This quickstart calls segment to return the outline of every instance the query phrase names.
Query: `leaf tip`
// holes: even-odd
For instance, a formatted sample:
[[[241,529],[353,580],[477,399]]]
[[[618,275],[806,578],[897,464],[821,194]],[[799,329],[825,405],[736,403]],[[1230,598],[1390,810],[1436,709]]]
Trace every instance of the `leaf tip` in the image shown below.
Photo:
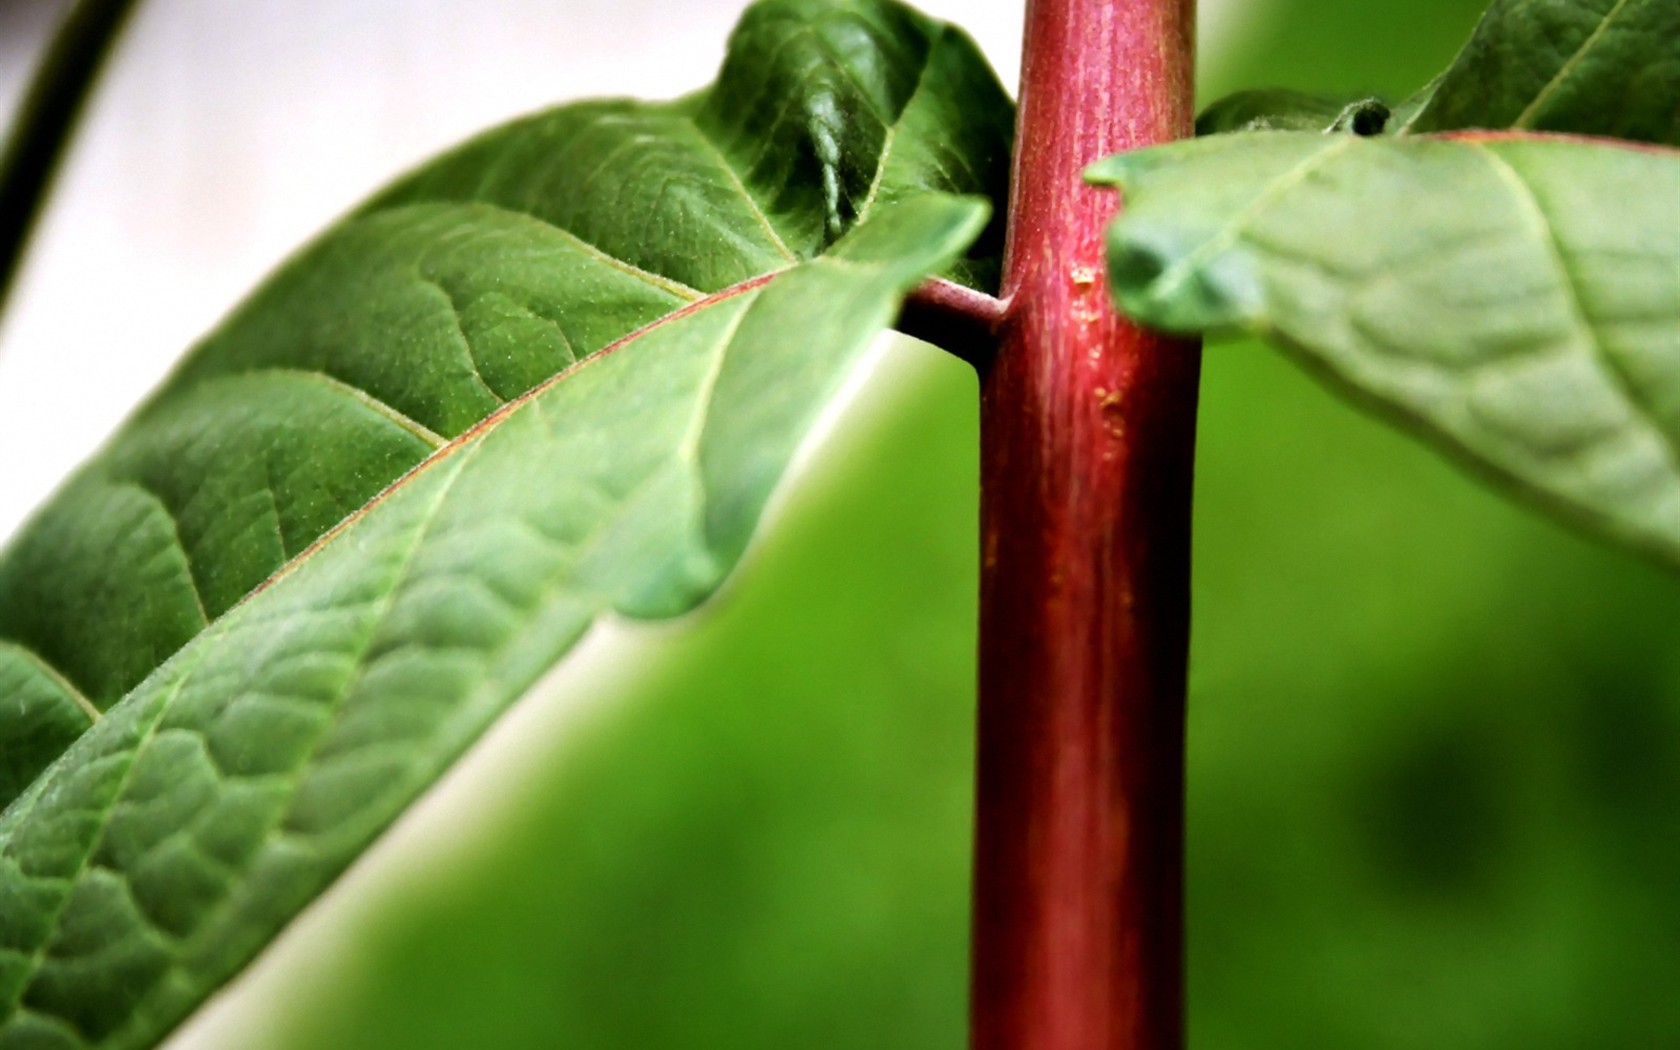
[[[1099,160],[1087,166],[1082,173],[1082,178],[1088,185],[1122,187],[1135,168],[1137,153],[1120,153]]]
[[[830,255],[856,262],[901,262],[918,272],[927,267],[926,257],[936,259],[933,269],[953,261],[979,237],[992,214],[989,200],[976,196],[928,192],[881,205],[869,219],[852,229],[830,249]]]

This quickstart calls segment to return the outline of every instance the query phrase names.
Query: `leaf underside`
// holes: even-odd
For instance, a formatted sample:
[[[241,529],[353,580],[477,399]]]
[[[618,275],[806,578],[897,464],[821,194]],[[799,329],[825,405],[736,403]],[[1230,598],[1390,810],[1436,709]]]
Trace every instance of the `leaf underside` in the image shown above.
[[[1573,519],[1680,565],[1680,153],[1544,137],[1360,138],[1277,132],[1221,136],[1110,158],[1090,175],[1120,186],[1128,205],[1110,232],[1111,283],[1123,309],[1146,324],[1176,331],[1236,329],[1264,336],[1322,375]]]
[[[987,291],[996,277],[999,234],[985,204],[1004,195],[1013,108],[966,37],[895,4],[860,0],[770,0],[747,12],[715,86],[675,103],[593,102],[564,107],[489,133],[395,184],[295,258],[220,327],[0,555],[0,804],[0,1022],[0,1047],[148,1047],[245,963],[600,616],[671,617],[702,601],[732,567],[795,450],[914,283],[936,272]]]

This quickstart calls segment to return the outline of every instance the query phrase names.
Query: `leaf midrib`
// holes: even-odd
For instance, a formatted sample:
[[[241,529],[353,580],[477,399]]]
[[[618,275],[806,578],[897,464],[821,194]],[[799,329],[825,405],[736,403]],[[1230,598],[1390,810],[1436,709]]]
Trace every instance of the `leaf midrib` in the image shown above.
[[[448,493],[466,466],[463,462],[438,490],[428,508],[412,526],[413,539],[376,601],[359,651],[352,663],[353,673],[345,681],[323,723],[320,735],[313,741],[286,781],[293,790],[306,775],[321,747],[330,736],[327,731],[340,708],[355,692],[355,687],[368,671],[367,655],[377,640],[380,627],[386,620],[428,532]],[[124,796],[132,776],[182,692],[193,679],[198,669],[197,664],[183,669],[167,695],[157,702],[156,710],[133,746],[127,749],[128,760],[107,805],[100,807],[97,816],[98,831],[88,837],[88,846],[75,872],[66,882],[68,888],[78,884],[106,840],[111,821],[111,813]],[[53,941],[51,934],[43,938],[31,958],[26,978],[19,984],[20,989],[30,988]],[[46,930],[56,930],[73,895],[67,888]],[[224,913],[236,903],[236,897],[224,897],[217,911]],[[276,822],[283,821],[287,811],[281,809],[275,813]],[[271,825],[261,837],[266,840],[275,832]],[[214,922],[207,922],[205,928],[214,928]]]
[[[751,278],[685,305],[638,328],[569,366],[525,393],[508,401],[476,424],[441,446],[331,528],[298,554],[285,562],[225,612],[225,616],[295,570],[321,549],[397,492],[482,435],[494,429],[509,417],[540,396],[585,368],[659,328],[733,298],[756,290],[786,271],[778,270]]]
[[[1664,451],[1671,471],[1680,473],[1680,440],[1663,427],[1649,406],[1638,394],[1636,386],[1623,371],[1615,356],[1607,350],[1588,317],[1578,283],[1554,231],[1552,223],[1535,192],[1510,162],[1482,142],[1468,141],[1468,145],[1487,160],[1498,176],[1509,188],[1534,229],[1535,236],[1558,272],[1558,284],[1567,301],[1572,323],[1592,358],[1597,362],[1635,418],[1654,434]]]
[[[1617,0],[1611,10],[1607,12],[1595,28],[1538,92],[1535,97],[1514,120],[1511,126],[1518,129],[1531,129],[1533,121],[1547,102],[1603,36],[1611,24],[1627,6],[1630,0]]]
[[[942,27],[930,43],[918,73],[916,83],[893,121],[886,122],[886,131],[881,148],[879,162],[858,215],[858,223],[866,221],[876,203],[897,139],[897,135],[907,113],[912,109],[925,86],[938,49],[945,44],[950,28]]]

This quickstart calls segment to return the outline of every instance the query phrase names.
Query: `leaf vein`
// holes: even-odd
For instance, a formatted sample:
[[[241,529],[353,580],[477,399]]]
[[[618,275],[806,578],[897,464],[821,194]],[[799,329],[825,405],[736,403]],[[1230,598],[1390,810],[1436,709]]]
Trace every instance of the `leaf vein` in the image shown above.
[[[799,258],[777,231],[758,200],[753,195],[725,153],[711,137],[702,124],[693,114],[688,119],[698,139],[717,160],[723,171],[750,209],[777,251],[792,263]]]
[[[1512,128],[1529,129],[1545,104],[1602,38],[1613,21],[1617,19],[1628,4],[1629,0],[1617,0],[1612,8],[1572,54],[1559,68],[1512,123]]]
[[[1204,242],[1182,256],[1151,282],[1151,296],[1158,299],[1171,295],[1208,260],[1237,241],[1252,223],[1278,202],[1280,198],[1306,180],[1314,172],[1359,140],[1354,136],[1341,136],[1328,146],[1310,155],[1270,182],[1252,202]]]
[[[1600,363],[1602,372],[1630,410],[1630,414],[1653,433],[1664,450],[1671,471],[1680,471],[1680,442],[1663,427],[1613,354],[1605,347],[1588,318],[1580,287],[1559,243],[1551,222],[1534,191],[1510,163],[1483,143],[1470,143],[1495,170],[1499,178],[1508,185],[1534,227],[1535,235],[1557,270],[1559,288],[1565,298],[1573,326],[1577,329],[1589,354]]]
[[[127,749],[129,757],[110,795],[97,813],[96,826],[74,868],[62,881],[65,889],[42,928],[41,938],[25,965],[25,975],[17,984],[17,995],[12,1004],[14,1009],[22,1006],[22,997],[33,983],[47,954],[53,935],[58,929],[73,896],[75,887],[91,867],[108,830],[114,808],[127,789],[145,750],[155,737],[173,700],[179,696],[197,663],[191,668],[184,670],[167,697],[157,703],[150,719],[142,726],[132,746]],[[37,1014],[61,1021],[80,1034],[79,1028],[69,1018],[34,1010]],[[197,661],[202,662],[203,656],[199,654]]]
[[[0,639],[0,647],[6,647],[14,650],[20,655],[34,664],[56,685],[64,692],[89,719],[91,724],[100,721],[103,715],[99,708],[61,671],[41,654],[32,648],[13,639]]]
[[[353,673],[334,699],[333,708],[319,735],[291,773],[283,778],[285,796],[291,799],[336,723],[332,720],[343,711],[343,706],[367,670],[366,657],[395,601],[431,526],[475,450],[470,450],[457,464],[456,472],[443,482],[432,503],[414,524],[414,536],[384,593],[378,600],[359,653],[355,658]],[[236,903],[233,895],[226,895],[198,921],[199,930],[216,931],[218,920],[229,912]],[[169,698],[159,705],[159,722],[180,695],[189,676],[184,675]],[[262,838],[266,844],[273,836],[274,831],[283,827],[287,813],[278,812],[276,823],[265,829]],[[109,825],[110,809],[101,814],[99,835],[101,839]],[[130,1029],[139,1023],[139,1014],[129,1020]]]
[[[922,65],[918,72],[916,83],[896,119],[887,123],[876,170],[858,214],[857,221],[861,223],[866,220],[876,202],[897,138],[897,134],[905,114],[913,105],[927,84],[929,72],[934,63],[933,57],[938,48],[944,44],[949,28],[942,28],[939,35],[923,57]]]
[[[142,494],[162,511],[168,521],[175,548],[180,551],[184,565],[184,577],[197,612],[205,627],[211,623],[197,580],[192,558],[182,538],[178,520],[174,511],[166,500],[136,477],[125,477],[112,482],[118,488],[130,488]]]
[[[443,284],[418,272],[416,276],[421,286],[435,292],[443,301],[451,320],[455,337],[473,381],[499,408],[509,400],[492,388],[480,369],[473,341],[466,329],[461,310],[452,294]]]
[[[321,383],[341,394],[348,396],[400,426],[435,449],[447,444],[447,439],[365,389],[318,369],[273,366],[253,369],[239,375],[273,375],[298,377]]]

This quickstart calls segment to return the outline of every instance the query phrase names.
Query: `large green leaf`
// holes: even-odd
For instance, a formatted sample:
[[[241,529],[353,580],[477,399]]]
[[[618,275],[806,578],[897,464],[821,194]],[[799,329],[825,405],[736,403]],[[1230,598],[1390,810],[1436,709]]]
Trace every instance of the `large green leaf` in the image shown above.
[[[1680,6],[1672,0],[1496,0],[1450,68],[1407,109],[1404,127],[1419,132],[1475,128],[1507,128],[1603,135],[1680,145]]]
[[[1012,108],[967,38],[895,4],[869,0],[768,0],[746,14],[716,86],[676,103],[597,102],[565,107],[488,134],[398,183],[298,256],[195,351],[168,382],[26,527],[0,562],[0,877],[0,1047],[148,1046],[258,950],[599,616],[669,617],[695,605],[729,572],[791,456],[911,287],[935,272],[985,288],[994,280],[999,239],[985,202],[1004,193]]]
[[[0,720],[0,805],[9,800],[94,719],[212,621],[402,473],[532,386],[620,337],[709,293],[816,255],[882,204],[930,190],[1003,197],[1013,108],[971,42],[958,31],[882,0],[771,0],[747,12],[715,86],[676,103],[585,102],[538,115],[486,135],[397,184],[297,258],[202,345],[100,455],[65,486],[0,557],[0,684],[20,715]],[[1000,235],[995,222],[948,273],[983,288],[995,281]]]
[[[1276,132],[1221,136],[1114,157],[1092,168],[1091,178],[1120,185],[1128,205],[1110,233],[1110,281],[1123,310],[1147,324],[1179,332],[1237,328],[1265,335],[1316,371],[1576,520],[1680,564],[1680,152],[1524,136],[1378,139]]]
[[[814,262],[701,300],[519,398],[429,458],[216,621],[114,706],[0,817],[0,996],[0,1047],[148,1046],[251,957],[600,616],[665,617],[685,611],[713,590],[738,557],[771,489],[803,437],[915,281],[956,257],[980,229],[986,208],[977,201],[934,196],[888,205]]]

